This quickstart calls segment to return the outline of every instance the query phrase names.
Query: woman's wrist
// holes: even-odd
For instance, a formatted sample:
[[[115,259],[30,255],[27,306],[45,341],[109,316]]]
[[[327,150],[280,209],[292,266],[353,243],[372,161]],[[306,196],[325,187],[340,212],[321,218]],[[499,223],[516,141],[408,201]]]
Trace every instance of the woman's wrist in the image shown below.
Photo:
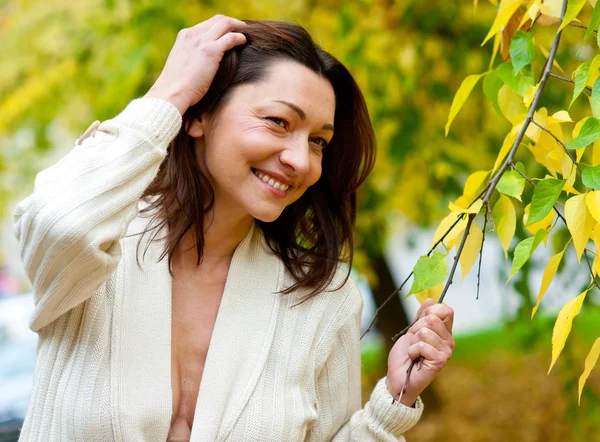
[[[419,394],[416,395],[405,392],[405,393],[399,402],[404,405],[408,407],[414,408]],[[385,381],[387,389],[391,396],[395,398],[401,390],[395,391],[390,385],[389,378],[386,377],[386,381]]]
[[[189,103],[187,101],[177,89],[168,89],[164,87],[155,85],[145,94],[144,98],[158,98],[167,101],[171,102],[177,109],[182,117],[189,107]]]

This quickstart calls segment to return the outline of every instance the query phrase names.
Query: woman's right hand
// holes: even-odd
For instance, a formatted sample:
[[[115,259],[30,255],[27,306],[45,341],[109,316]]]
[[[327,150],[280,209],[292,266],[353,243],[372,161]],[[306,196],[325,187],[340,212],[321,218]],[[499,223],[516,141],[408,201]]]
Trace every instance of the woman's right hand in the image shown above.
[[[161,74],[145,97],[154,97],[164,99],[174,104],[182,115],[191,106],[197,103],[207,92],[225,52],[230,49],[246,42],[246,38],[241,32],[248,25],[242,21],[222,15],[217,15],[192,27],[182,29],[178,34]]]

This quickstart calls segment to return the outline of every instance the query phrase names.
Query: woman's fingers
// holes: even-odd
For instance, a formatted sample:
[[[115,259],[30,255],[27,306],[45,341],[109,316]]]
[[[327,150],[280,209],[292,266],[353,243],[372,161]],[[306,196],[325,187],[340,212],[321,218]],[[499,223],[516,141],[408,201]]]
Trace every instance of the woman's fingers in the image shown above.
[[[447,329],[451,334],[452,330],[454,317],[454,310],[450,307],[446,305],[442,304],[435,303],[433,300],[430,304],[423,303],[422,307],[423,307],[420,311],[419,321],[424,318],[430,315],[436,315],[441,319]]]
[[[221,54],[231,49],[236,46],[246,43],[246,37],[244,34],[235,32],[230,32],[218,39],[215,43],[217,49]]]
[[[419,341],[409,347],[407,352],[410,359],[415,360],[422,356],[427,361],[434,365],[438,370],[444,367],[452,355],[452,351],[448,348],[444,348],[440,350],[437,349],[427,342]]]
[[[430,332],[434,334],[443,340],[452,340],[452,336],[446,327],[444,323],[440,317],[434,314],[431,314],[424,317],[417,322],[409,331],[414,334],[413,339],[426,333]]]
[[[248,26],[246,23],[240,20],[229,17],[224,16],[215,22],[207,33],[207,38],[214,41],[218,40],[225,35],[231,32],[235,31],[239,31]]]

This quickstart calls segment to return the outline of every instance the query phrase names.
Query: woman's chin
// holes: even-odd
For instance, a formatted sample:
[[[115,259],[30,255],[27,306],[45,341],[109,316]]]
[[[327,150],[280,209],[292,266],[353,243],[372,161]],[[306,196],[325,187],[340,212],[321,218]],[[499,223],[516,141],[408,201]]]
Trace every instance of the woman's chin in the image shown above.
[[[282,212],[281,210],[258,210],[254,209],[251,213],[254,219],[264,222],[272,222],[278,219]]]

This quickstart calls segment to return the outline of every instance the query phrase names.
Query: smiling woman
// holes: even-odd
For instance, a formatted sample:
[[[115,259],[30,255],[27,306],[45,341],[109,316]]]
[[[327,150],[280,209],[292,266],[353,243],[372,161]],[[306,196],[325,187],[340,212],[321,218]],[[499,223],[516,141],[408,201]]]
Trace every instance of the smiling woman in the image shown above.
[[[356,191],[373,166],[376,143],[363,96],[346,67],[317,46],[301,26],[285,23],[238,20],[217,16],[180,32],[161,75],[146,96],[133,100],[115,119],[93,124],[66,157],[38,174],[33,193],[15,207],[14,226],[25,268],[34,286],[35,308],[30,326],[40,336],[32,397],[21,436],[21,441],[350,441],[404,441],[402,434],[416,424],[424,408],[419,395],[452,355],[452,309],[442,305],[423,305],[411,330],[396,343],[389,356],[388,375],[377,383],[369,402],[361,409],[359,329],[363,303],[362,295],[349,276],[353,250],[352,232],[356,214]],[[399,401],[392,400],[403,384],[407,367],[415,359],[422,360]],[[139,250],[148,232],[150,237],[140,262]]]
[[[171,151],[155,180],[146,191],[145,196],[158,196],[148,210],[160,207],[161,222],[169,224],[170,232],[167,241],[171,257],[178,242],[191,225],[204,225],[204,217],[210,208],[213,216],[227,211],[226,219],[246,230],[254,217],[269,244],[295,278],[294,288],[311,287],[311,295],[319,293],[331,282],[345,246],[349,255],[344,258],[352,263],[352,232],[356,211],[356,190],[372,169],[375,156],[374,134],[362,93],[346,68],[333,57],[314,44],[309,34],[300,26],[279,22],[249,21],[244,33],[248,42],[226,53],[209,89],[199,102],[189,108],[183,117],[183,128],[171,144]],[[274,181],[290,186],[285,192],[271,186],[256,187],[254,176],[258,172]],[[198,264],[203,254],[204,233],[198,230],[195,236]],[[211,209],[215,202],[224,206],[224,211]]]

